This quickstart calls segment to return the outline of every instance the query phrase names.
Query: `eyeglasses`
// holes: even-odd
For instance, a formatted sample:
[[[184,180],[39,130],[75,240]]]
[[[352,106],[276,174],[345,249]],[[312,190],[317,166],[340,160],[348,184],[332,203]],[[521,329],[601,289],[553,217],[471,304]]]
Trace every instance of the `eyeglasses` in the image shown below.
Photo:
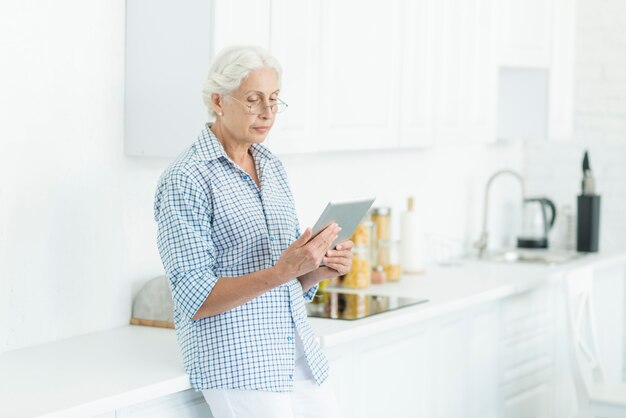
[[[277,98],[275,103],[267,105],[261,99],[257,100],[252,103],[248,104],[241,101],[230,95],[227,96],[243,105],[248,109],[248,114],[257,116],[264,113],[266,108],[269,108],[272,114],[274,114],[283,112],[288,106],[287,104],[278,98]]]

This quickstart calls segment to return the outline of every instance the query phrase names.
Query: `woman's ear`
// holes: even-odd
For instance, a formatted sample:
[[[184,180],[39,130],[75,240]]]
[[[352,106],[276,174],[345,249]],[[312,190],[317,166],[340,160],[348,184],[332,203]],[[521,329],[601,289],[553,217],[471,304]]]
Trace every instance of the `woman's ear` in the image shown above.
[[[216,93],[212,93],[211,98],[211,102],[213,110],[217,113],[217,115],[221,116],[223,115],[223,111],[221,103],[222,96],[220,94]]]

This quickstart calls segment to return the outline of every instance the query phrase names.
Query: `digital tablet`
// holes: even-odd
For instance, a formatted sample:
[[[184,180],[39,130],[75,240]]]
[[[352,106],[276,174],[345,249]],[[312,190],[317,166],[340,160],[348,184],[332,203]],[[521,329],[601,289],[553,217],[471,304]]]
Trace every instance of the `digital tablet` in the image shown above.
[[[372,205],[376,198],[366,198],[361,199],[342,201],[333,201],[329,202],[312,229],[312,239],[324,229],[332,223],[336,223],[342,228],[337,237],[330,246],[331,250],[339,243],[350,238],[354,232],[356,228]]]

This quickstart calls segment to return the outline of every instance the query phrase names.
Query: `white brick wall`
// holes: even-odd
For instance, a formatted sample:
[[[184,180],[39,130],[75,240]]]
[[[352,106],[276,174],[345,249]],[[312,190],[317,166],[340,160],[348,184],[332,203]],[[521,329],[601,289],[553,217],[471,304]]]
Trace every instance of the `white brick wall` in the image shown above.
[[[528,179],[528,192],[533,195],[545,195],[552,198],[559,208],[566,203],[576,210],[576,197],[580,192],[581,168],[584,149],[589,150],[591,165],[596,177],[598,191],[602,196],[602,205],[600,246],[602,251],[626,250],[626,0],[579,0],[577,10],[574,122],[574,139],[568,143],[540,142],[530,142],[526,144],[525,173]]]

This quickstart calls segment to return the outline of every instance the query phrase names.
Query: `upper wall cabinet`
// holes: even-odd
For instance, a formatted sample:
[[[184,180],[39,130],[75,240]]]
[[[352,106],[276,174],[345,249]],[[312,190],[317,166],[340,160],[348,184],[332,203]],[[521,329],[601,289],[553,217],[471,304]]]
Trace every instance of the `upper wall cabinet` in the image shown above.
[[[400,63],[399,74],[399,147],[412,147],[432,145],[434,141],[434,121],[435,62],[434,58],[436,50],[434,39],[436,25],[434,4],[438,0],[404,0],[401,4],[401,19],[402,34],[399,44]]]
[[[213,23],[212,40],[214,55],[225,47],[233,45],[258,45],[268,49],[269,46],[270,35],[269,28],[270,28],[271,4],[270,0],[212,0],[213,8]]]
[[[325,150],[395,148],[398,144],[399,78],[400,38],[400,17],[398,1],[382,3],[378,1],[346,0],[338,1],[327,0],[322,2],[321,52],[322,50],[319,105],[321,109],[320,136]]]
[[[498,81],[498,66],[516,66],[550,68],[548,130],[552,137],[566,137],[571,130],[571,115],[574,0],[393,0],[385,3],[373,0],[330,0],[308,1],[271,0],[195,0],[197,12],[188,6],[174,9],[165,0],[127,0],[127,49],[126,148],[129,153],[173,156],[197,134],[200,119],[207,120],[200,93],[210,58],[224,47],[235,44],[255,44],[266,48],[279,59],[283,68],[281,96],[289,105],[287,111],[277,116],[277,123],[265,143],[276,153],[306,153],[324,151],[403,148],[433,145],[490,143],[496,140]],[[154,85],[169,89],[157,101],[145,94]]]
[[[548,99],[547,130],[546,135],[550,140],[566,140],[572,138],[573,127],[574,58],[575,34],[575,0],[498,0],[499,25],[498,64],[503,67],[511,67],[521,69],[547,69],[549,73],[546,95]]]
[[[267,145],[278,153],[301,153],[314,152],[324,148],[320,140],[320,122],[321,108],[319,104],[318,88],[320,80],[321,58],[319,41],[320,31],[320,7],[316,1],[298,2],[291,0],[273,0],[271,5],[270,52],[279,59],[283,70],[281,92],[281,97],[289,106],[287,111],[278,115],[277,122],[267,140]]]
[[[174,157],[195,140],[207,119],[207,113],[202,102],[201,91],[210,59],[211,19],[211,5],[205,0],[191,0],[183,2],[174,2],[166,0],[126,0],[125,104],[124,109],[124,150],[127,155],[141,156]]]
[[[288,110],[280,116],[266,143],[274,152],[282,153],[415,147],[437,144],[491,142],[495,140],[495,111],[496,85],[494,0],[397,0],[384,4],[371,0],[354,0],[307,2],[276,0],[254,3],[254,11],[242,15],[243,1],[214,0],[215,50],[233,43],[254,43],[266,46],[280,61],[283,68],[282,98],[289,104]],[[254,28],[243,32],[233,30],[233,22],[238,22],[237,27]]]
[[[498,39],[499,57],[499,64],[508,67],[546,67],[550,66],[552,47],[552,37],[554,10],[554,0],[499,0],[499,35]]]
[[[440,0],[435,2],[434,22],[436,27],[435,36],[435,115],[435,140],[437,144],[491,143],[496,140],[495,132],[497,68],[495,62],[495,0]]]

